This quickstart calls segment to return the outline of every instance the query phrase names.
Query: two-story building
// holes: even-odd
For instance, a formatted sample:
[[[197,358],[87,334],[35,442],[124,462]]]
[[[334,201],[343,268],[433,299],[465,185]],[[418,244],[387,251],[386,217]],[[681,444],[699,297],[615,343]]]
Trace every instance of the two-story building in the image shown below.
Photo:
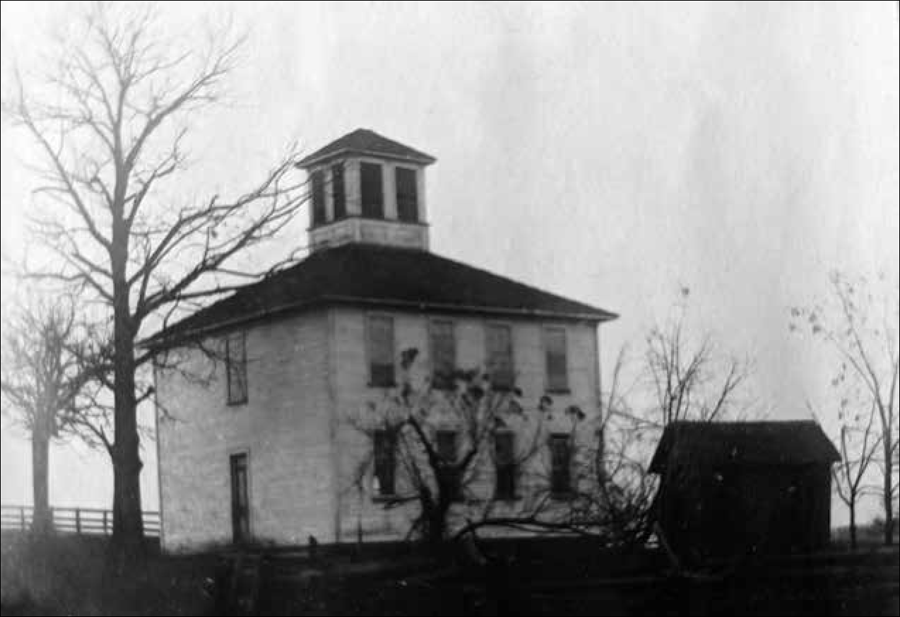
[[[316,151],[299,163],[311,180],[309,254],[303,261],[244,288],[165,329],[146,343],[168,359],[156,372],[157,434],[163,548],[168,551],[197,550],[209,545],[249,540],[287,544],[305,543],[310,535],[322,542],[401,539],[408,534],[412,503],[403,508],[385,509],[381,493],[394,488],[391,454],[376,451],[391,444],[369,438],[343,419],[394,386],[400,351],[409,348],[418,349],[418,371],[437,374],[452,367],[486,368],[515,381],[525,401],[536,401],[550,392],[560,408],[575,405],[589,416],[599,413],[598,326],[616,315],[441,256],[430,251],[424,171],[435,158],[361,128]],[[551,418],[547,448],[557,447],[551,460],[562,472],[568,464],[564,425],[555,443]],[[357,476],[364,460],[382,461],[370,467],[361,486]],[[515,469],[503,474],[504,485],[515,483]]]

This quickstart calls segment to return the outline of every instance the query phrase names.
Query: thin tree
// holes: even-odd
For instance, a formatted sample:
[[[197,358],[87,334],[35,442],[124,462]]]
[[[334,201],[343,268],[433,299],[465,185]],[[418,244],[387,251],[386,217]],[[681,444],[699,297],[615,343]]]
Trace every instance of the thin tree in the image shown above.
[[[867,493],[867,487],[864,483],[868,470],[878,453],[881,440],[875,425],[876,408],[871,404],[868,412],[863,419],[858,415],[851,418],[847,417],[848,412],[845,408],[838,416],[842,421],[839,438],[839,450],[841,458],[839,464],[832,468],[832,474],[835,484],[835,490],[842,502],[847,506],[849,514],[849,526],[851,549],[857,550],[857,530],[856,513],[859,499]]]
[[[72,348],[76,343],[75,313],[72,304],[58,301],[53,304],[43,301],[34,300],[16,308],[14,313],[4,320],[0,385],[4,415],[30,437],[32,454],[33,532],[41,536],[53,529],[49,504],[49,453],[51,440],[73,431],[74,421],[79,412],[78,398],[85,382]]]
[[[32,232],[54,258],[22,267],[29,277],[71,285],[84,294],[88,306],[111,324],[113,347],[107,381],[113,400],[114,542],[122,549],[139,549],[142,532],[139,438],[136,407],[150,392],[138,390],[138,373],[152,360],[152,353],[135,345],[182,308],[233,288],[234,275],[260,276],[266,273],[235,269],[235,258],[270,239],[291,220],[308,197],[305,184],[288,179],[296,160],[293,150],[245,192],[233,198],[186,199],[178,189],[189,180],[186,145],[190,130],[221,99],[243,39],[227,30],[213,31],[200,44],[172,39],[152,8],[98,4],[72,22],[73,40],[59,46],[51,78],[27,89],[25,78],[16,71],[13,96],[3,104],[7,115],[32,136],[43,156],[36,168],[41,180],[31,221]]]
[[[880,491],[885,523],[883,540],[886,545],[892,544],[895,521],[894,505],[898,495],[898,450],[900,443],[898,420],[898,381],[900,377],[900,355],[898,351],[898,316],[900,312],[897,285],[888,282],[885,276],[880,276],[876,284],[864,277],[854,277],[835,271],[830,276],[831,290],[827,302],[807,307],[791,308],[792,321],[789,327],[795,332],[805,325],[810,333],[830,346],[837,354],[839,366],[835,380],[843,381],[853,379],[861,386],[860,405],[873,405],[878,423],[879,455],[873,460],[881,471]]]

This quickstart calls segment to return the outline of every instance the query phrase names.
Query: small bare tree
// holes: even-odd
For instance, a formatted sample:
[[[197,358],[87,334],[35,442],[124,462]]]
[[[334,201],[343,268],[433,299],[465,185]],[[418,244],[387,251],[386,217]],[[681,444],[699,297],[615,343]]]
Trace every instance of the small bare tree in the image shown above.
[[[791,308],[791,331],[800,331],[804,326],[812,335],[829,345],[838,355],[838,370],[831,384],[853,381],[860,386],[859,407],[873,406],[877,420],[879,452],[873,461],[881,471],[881,485],[880,490],[885,522],[883,542],[888,545],[892,544],[895,518],[895,505],[898,495],[898,450],[900,446],[898,419],[898,381],[900,377],[900,354],[898,350],[898,317],[900,310],[897,285],[880,276],[876,282],[863,277],[854,277],[835,271],[830,275],[831,293],[825,302],[806,307]]]
[[[837,495],[848,508],[851,550],[857,549],[857,531],[856,512],[860,498],[868,493],[868,487],[864,482],[870,467],[879,452],[880,438],[875,424],[876,416],[876,406],[871,404],[868,413],[851,415],[846,406],[846,401],[841,401],[844,406],[838,414],[841,423],[838,443],[841,459],[838,465],[831,469]]]
[[[77,345],[75,311],[71,303],[57,301],[53,303],[34,300],[18,308],[4,323],[2,353],[2,381],[0,385],[4,415],[29,435],[31,441],[33,508],[32,532],[45,535],[52,527],[49,505],[49,449],[51,440],[62,435],[74,433],[81,409],[78,399],[85,385],[85,379],[72,349]]]
[[[187,140],[191,127],[223,96],[224,82],[235,66],[242,39],[226,30],[210,31],[204,41],[173,39],[152,7],[97,4],[71,23],[73,39],[60,45],[50,78],[26,89],[26,79],[16,72],[14,95],[3,104],[7,115],[33,138],[44,158],[35,168],[42,179],[30,223],[34,236],[54,258],[21,267],[27,276],[75,287],[102,323],[111,323],[113,347],[108,371],[114,415],[112,453],[114,472],[114,540],[121,549],[139,549],[142,535],[138,403],[149,394],[138,389],[140,371],[152,361],[152,351],[138,349],[136,341],[164,323],[180,309],[233,288],[233,276],[258,277],[267,272],[235,269],[235,258],[275,236],[293,218],[307,198],[305,183],[288,180],[297,158],[292,151],[246,191],[234,198],[187,199],[178,189],[188,178]]]

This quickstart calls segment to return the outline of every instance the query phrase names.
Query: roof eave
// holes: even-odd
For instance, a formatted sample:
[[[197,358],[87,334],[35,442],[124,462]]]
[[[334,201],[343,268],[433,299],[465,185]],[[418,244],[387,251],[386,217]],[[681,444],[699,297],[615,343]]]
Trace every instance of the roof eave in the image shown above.
[[[473,313],[519,317],[536,317],[590,322],[598,324],[618,318],[618,314],[599,310],[595,313],[551,311],[536,309],[520,309],[505,307],[484,307],[472,305],[449,304],[334,295],[329,295],[314,299],[287,304],[246,314],[234,319],[220,321],[167,336],[162,332],[137,342],[138,346],[145,349],[160,351],[177,346],[183,342],[246,323],[291,312],[298,312],[318,306],[356,304],[367,306],[378,306],[427,311],[437,311],[453,313]]]
[[[307,169],[328,161],[332,159],[354,155],[361,156],[368,156],[418,164],[427,166],[437,162],[436,158],[423,153],[405,155],[354,148],[342,148],[337,150],[321,154],[315,153],[301,160],[294,165],[298,168]]]

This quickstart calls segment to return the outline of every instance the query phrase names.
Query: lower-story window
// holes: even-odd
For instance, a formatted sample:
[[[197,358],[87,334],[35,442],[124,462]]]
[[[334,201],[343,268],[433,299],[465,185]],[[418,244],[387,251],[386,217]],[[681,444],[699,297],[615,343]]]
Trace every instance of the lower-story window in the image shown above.
[[[568,495],[571,491],[571,456],[570,435],[562,433],[551,435],[550,440],[551,468],[551,494],[558,496],[563,496]]]
[[[396,436],[392,431],[384,430],[377,430],[374,434],[374,469],[375,493],[382,496],[395,495],[396,444]]]
[[[502,500],[510,500],[516,497],[516,468],[514,450],[514,435],[511,431],[497,432],[494,437],[495,455],[495,498]]]

